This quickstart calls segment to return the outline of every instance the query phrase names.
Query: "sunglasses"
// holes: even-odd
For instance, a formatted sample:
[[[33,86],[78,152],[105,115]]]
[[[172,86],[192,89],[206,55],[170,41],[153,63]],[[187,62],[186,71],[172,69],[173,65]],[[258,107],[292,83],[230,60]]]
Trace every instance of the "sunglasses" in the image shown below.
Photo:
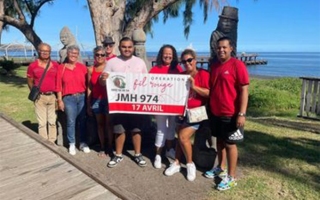
[[[113,47],[115,45],[113,44],[105,44],[102,46],[107,47]]]
[[[192,62],[194,58],[189,58],[186,60],[181,60],[182,65],[183,64],[186,64],[187,62],[190,63]]]
[[[98,57],[102,57],[106,56],[106,54],[102,54],[96,53],[95,56]]]

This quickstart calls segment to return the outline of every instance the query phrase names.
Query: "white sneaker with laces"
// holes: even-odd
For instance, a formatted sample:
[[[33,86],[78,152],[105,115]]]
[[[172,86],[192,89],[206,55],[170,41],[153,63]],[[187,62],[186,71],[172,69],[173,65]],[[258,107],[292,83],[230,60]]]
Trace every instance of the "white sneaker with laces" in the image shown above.
[[[154,163],[154,167],[158,169],[160,169],[162,165],[161,164],[161,156],[160,155],[156,155],[155,158]]]
[[[69,154],[72,155],[76,155],[76,151],[75,144],[70,144],[69,147]]]
[[[172,147],[170,150],[166,151],[166,157],[173,159],[175,159],[175,151]]]
[[[188,163],[186,164],[187,168],[187,179],[190,181],[194,181],[196,177],[196,167],[194,163],[192,162],[193,163]]]
[[[180,171],[181,167],[180,164],[175,163],[177,162],[172,162],[174,163],[171,163],[170,167],[165,170],[165,175],[167,176],[171,176],[176,173]]]
[[[84,152],[85,153],[90,153],[90,150],[87,144],[85,143],[81,143],[80,146],[80,150]]]

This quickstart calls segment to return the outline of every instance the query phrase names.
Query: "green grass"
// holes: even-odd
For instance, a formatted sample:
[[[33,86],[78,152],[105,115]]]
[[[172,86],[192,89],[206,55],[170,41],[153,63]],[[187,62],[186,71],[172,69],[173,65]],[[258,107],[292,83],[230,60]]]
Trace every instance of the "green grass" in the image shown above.
[[[300,97],[302,81],[297,78],[280,78],[276,79],[252,79],[249,88],[249,96],[248,111],[248,115],[253,116],[275,116],[296,117],[299,111],[300,101]]]
[[[273,126],[252,121],[248,118],[245,129],[245,141],[238,145],[239,150],[238,185],[233,189],[228,191],[220,192],[214,189],[208,193],[208,199],[217,199],[221,200],[232,199],[238,200],[247,199],[261,200],[278,199],[318,199],[320,195],[320,135],[314,133]],[[279,79],[265,80],[253,79],[250,88],[250,103],[249,110],[252,116],[267,116],[274,115],[279,116],[294,117],[298,111],[299,105],[301,81],[298,79]],[[17,70],[18,77],[10,77],[0,76],[0,111],[11,117],[15,120],[28,126],[36,125],[36,121],[33,103],[26,98],[29,92],[27,87],[25,75],[26,71],[26,66]]]
[[[0,111],[6,114],[17,121],[17,122],[22,123],[26,125],[31,124],[36,124],[36,118],[35,118],[33,102],[29,101],[27,98],[29,91],[27,86],[26,73],[26,67],[22,67],[16,70],[17,76],[6,76],[0,75],[0,100],[1,102],[0,107]]]

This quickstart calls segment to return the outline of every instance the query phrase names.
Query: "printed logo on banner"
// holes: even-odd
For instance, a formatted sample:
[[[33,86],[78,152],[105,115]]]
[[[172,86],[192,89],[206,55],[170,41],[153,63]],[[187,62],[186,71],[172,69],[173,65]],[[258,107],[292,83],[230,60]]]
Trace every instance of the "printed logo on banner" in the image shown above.
[[[117,75],[112,77],[114,85],[115,86],[118,88],[122,89],[126,87],[126,83],[125,78],[124,76]]]

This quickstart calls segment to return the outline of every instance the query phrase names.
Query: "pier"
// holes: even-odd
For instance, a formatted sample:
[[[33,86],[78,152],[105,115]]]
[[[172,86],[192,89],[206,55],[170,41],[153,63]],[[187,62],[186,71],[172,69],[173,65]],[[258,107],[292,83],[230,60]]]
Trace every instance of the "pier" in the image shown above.
[[[237,59],[241,60],[243,62],[248,66],[249,65],[265,65],[269,62],[267,60],[263,59],[256,59],[258,58],[258,54],[252,53],[254,54],[248,54],[242,53],[237,56]],[[0,60],[13,60],[14,62],[24,66],[26,66],[28,65],[36,59],[35,57],[13,57],[5,58],[3,56]],[[209,56],[199,56],[197,59],[197,66],[201,68],[208,68],[209,62]],[[93,64],[93,58],[89,58],[91,57],[87,58],[83,58],[83,63],[89,66]],[[156,65],[156,57],[148,57],[148,59],[151,63],[152,66]]]
[[[243,53],[239,55],[238,54],[237,59],[238,59],[245,63],[247,65],[258,65],[267,64],[267,60],[263,60],[257,59],[258,55],[259,54],[247,54]]]

